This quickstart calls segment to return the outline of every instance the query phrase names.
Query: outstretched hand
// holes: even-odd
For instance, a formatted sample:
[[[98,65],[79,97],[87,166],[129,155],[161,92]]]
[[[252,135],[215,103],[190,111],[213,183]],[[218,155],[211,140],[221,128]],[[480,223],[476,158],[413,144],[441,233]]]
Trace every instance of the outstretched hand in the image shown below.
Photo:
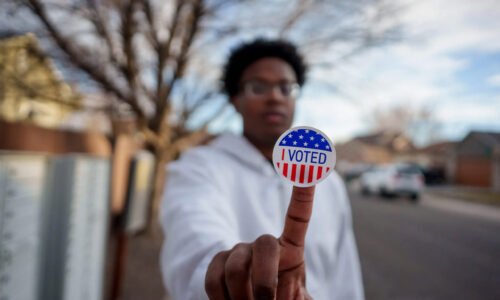
[[[210,300],[247,300],[258,299],[299,300],[312,299],[306,291],[305,282],[304,248],[307,229],[312,211],[314,195],[314,186],[305,188],[294,187],[288,209],[284,228],[280,237],[276,238],[270,235],[262,235],[252,243],[239,243],[230,250],[220,252],[214,256],[208,268],[205,279],[205,289]]]

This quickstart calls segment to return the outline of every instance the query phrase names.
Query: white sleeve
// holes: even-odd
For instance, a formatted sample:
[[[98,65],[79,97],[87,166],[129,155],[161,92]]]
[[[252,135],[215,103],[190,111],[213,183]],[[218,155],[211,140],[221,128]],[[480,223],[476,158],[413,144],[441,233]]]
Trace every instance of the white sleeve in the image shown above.
[[[352,225],[352,217],[349,200],[346,192],[344,183],[339,178],[340,184],[340,196],[343,197],[345,208],[342,223],[342,227],[337,245],[337,263],[333,275],[333,281],[330,288],[330,295],[336,295],[331,299],[340,300],[360,300],[364,299],[364,293],[360,265],[359,258]]]
[[[161,266],[164,282],[172,300],[197,299],[207,299],[204,287],[204,280],[207,267],[214,255],[220,251],[228,249],[237,243],[237,228],[234,218],[234,214],[228,212],[229,206],[224,196],[228,193],[223,184],[217,182],[217,171],[208,169],[205,157],[194,151],[189,152],[181,160],[170,165],[167,175],[167,182],[163,199],[160,219],[165,235],[165,239],[161,256]]]

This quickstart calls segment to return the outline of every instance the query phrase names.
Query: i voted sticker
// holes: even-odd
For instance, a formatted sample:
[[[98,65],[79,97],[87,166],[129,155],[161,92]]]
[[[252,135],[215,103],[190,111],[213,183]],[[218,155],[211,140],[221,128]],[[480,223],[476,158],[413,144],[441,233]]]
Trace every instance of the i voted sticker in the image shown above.
[[[325,179],[332,171],[335,165],[336,159],[336,155],[335,150],[331,141],[324,133],[317,129],[305,126],[301,126],[290,129],[281,135],[274,146],[273,153],[273,165],[278,174],[283,178],[289,181],[294,185],[300,187],[307,187],[315,185]]]

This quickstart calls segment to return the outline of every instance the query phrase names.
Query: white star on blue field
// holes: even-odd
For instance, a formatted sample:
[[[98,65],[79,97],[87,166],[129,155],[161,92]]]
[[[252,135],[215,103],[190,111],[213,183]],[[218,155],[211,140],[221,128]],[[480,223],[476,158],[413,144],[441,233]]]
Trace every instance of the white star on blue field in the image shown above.
[[[291,132],[283,138],[280,142],[280,146],[285,146],[303,148],[311,149],[320,150],[331,152],[331,147],[328,141],[320,134],[313,130],[307,129],[299,129]]]

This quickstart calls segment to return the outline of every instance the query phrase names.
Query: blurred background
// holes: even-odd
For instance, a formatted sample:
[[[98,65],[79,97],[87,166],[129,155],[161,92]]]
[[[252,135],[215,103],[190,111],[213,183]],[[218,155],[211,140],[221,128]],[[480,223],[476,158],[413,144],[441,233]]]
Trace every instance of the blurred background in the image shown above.
[[[337,145],[337,171],[343,176],[349,189],[367,299],[500,299],[500,81],[500,3],[495,0],[424,0],[420,1],[398,0],[321,1],[317,0],[191,0],[181,1],[141,0],[1,0],[0,5],[0,299],[168,299],[159,270],[159,252],[163,238],[156,218],[165,176],[164,164],[176,159],[186,149],[206,143],[222,131],[241,132],[241,121],[220,91],[221,68],[233,46],[256,37],[283,38],[296,42],[310,65],[308,81],[298,102],[295,124],[317,127],[328,134]]]

